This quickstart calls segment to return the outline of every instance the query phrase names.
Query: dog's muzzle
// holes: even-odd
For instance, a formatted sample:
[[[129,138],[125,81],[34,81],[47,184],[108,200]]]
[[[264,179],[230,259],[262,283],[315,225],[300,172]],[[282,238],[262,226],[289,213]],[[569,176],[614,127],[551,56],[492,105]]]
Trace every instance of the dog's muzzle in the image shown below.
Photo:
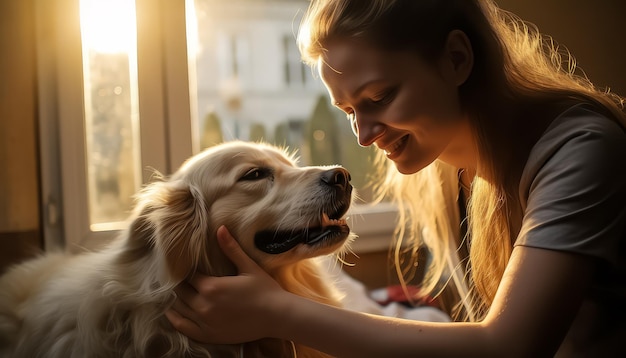
[[[330,245],[344,240],[349,236],[350,229],[345,220],[341,219],[349,209],[353,187],[350,183],[351,178],[349,172],[342,168],[334,168],[320,173],[320,184],[327,192],[328,199],[320,209],[320,225],[306,228],[290,230],[266,230],[255,233],[255,246],[268,254],[279,254],[288,251],[300,244],[305,244],[311,246],[322,244]]]

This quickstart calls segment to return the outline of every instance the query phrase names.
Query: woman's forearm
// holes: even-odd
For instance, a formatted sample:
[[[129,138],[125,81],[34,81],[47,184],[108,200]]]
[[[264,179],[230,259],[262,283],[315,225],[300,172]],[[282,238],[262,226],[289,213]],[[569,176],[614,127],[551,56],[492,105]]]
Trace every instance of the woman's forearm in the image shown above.
[[[274,305],[269,312],[282,323],[276,326],[276,337],[289,339],[339,357],[484,357],[521,357],[554,356],[582,302],[584,294],[591,281],[593,260],[584,256],[564,253],[557,251],[517,247],[512,254],[510,262],[490,310],[481,323],[450,323],[424,322],[369,315],[320,304],[292,294],[281,295],[274,302],[283,306]],[[276,315],[278,306],[281,316]]]
[[[273,335],[300,343],[338,357],[410,357],[423,356],[427,357],[440,356],[487,356],[492,354],[495,346],[486,342],[486,330],[477,323],[441,323],[410,321],[360,313],[325,305],[290,294],[283,306],[279,325],[274,326]],[[489,347],[490,353],[484,350]]]

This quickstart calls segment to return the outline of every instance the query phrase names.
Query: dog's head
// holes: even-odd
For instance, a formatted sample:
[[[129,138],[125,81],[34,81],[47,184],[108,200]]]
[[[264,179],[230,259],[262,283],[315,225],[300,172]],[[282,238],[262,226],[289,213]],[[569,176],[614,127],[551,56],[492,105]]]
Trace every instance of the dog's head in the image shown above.
[[[344,245],[350,233],[343,217],[351,204],[352,192],[349,173],[339,166],[317,167],[298,167],[293,157],[280,149],[270,145],[234,141],[212,147],[192,157],[168,179],[148,185],[138,196],[137,214],[129,233],[137,241],[148,241],[151,247],[164,261],[171,279],[180,281],[197,270],[213,275],[235,274],[234,268],[226,259],[216,243],[216,229],[224,224],[238,240],[244,251],[268,272],[307,258],[334,252]]]

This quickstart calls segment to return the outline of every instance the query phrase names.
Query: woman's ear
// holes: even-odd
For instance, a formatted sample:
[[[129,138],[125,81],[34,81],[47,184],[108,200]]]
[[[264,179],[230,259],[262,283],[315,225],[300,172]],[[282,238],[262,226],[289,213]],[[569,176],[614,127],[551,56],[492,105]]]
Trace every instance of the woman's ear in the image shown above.
[[[448,35],[444,49],[443,55],[441,59],[442,63],[442,72],[446,79],[451,80],[455,85],[459,86],[463,84],[469,77],[473,68],[473,50],[470,40],[464,32],[459,30],[453,30]]]

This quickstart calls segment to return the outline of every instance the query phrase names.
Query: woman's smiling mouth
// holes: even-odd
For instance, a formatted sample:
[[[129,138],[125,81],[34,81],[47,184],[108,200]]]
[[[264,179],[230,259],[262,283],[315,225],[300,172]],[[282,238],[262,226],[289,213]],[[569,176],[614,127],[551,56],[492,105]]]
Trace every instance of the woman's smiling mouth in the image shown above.
[[[404,147],[408,140],[409,135],[405,135],[405,136],[401,138],[397,141],[393,143],[388,147],[384,149],[386,155],[389,159],[393,159],[399,155]]]

